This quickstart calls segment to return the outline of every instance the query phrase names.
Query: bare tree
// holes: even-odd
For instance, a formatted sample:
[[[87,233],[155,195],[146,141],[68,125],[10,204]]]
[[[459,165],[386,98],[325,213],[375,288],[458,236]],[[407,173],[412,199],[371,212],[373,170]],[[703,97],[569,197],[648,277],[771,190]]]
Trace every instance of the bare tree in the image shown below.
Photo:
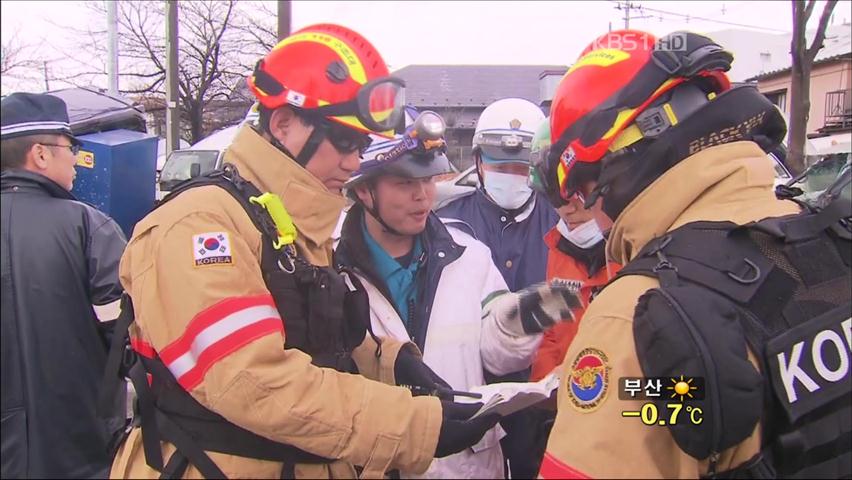
[[[791,51],[792,61],[790,98],[791,103],[788,139],[788,166],[797,173],[801,172],[804,168],[804,150],[807,139],[806,135],[810,109],[810,79],[813,63],[818,51],[822,48],[829,20],[838,0],[830,0],[826,2],[811,44],[807,46],[806,35],[807,23],[816,5],[816,0],[810,0],[806,2],[799,0],[792,0],[793,16],[793,29],[791,43]]]
[[[20,41],[16,32],[5,42],[0,45],[0,75],[3,80],[3,89],[11,88],[10,80],[21,80],[25,81],[32,80],[37,77],[37,71],[42,65],[42,59],[38,58],[34,53],[31,45],[25,44]]]
[[[248,53],[256,48],[254,42],[234,26],[248,24],[238,6],[237,0],[197,0],[179,3],[179,66],[178,79],[179,101],[184,137],[193,144],[224,124],[233,123],[233,118],[222,118],[216,108],[226,106],[235,87],[250,71],[251,64],[257,57],[249,58]],[[163,2],[120,1],[117,12],[121,93],[137,97],[150,106],[164,105],[166,65],[165,28],[165,10]],[[97,60],[88,64],[94,66],[62,79],[71,82],[90,83],[93,77],[106,75],[106,29],[94,30],[90,29],[74,31],[77,40],[74,50],[93,53]],[[93,14],[106,19],[106,3],[89,3]]]
[[[235,28],[242,32],[248,42],[243,53],[259,57],[268,52],[278,43],[277,24],[276,19],[278,15],[277,9],[272,6],[277,2],[259,2],[254,4],[256,6],[254,15],[244,15],[240,17],[239,21],[234,24]]]

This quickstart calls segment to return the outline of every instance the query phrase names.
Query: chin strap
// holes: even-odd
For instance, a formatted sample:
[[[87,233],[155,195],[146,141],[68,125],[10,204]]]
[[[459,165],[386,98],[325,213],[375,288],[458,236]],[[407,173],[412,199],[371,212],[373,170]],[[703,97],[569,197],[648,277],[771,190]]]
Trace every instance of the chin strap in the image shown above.
[[[271,132],[269,128],[269,120],[268,115],[261,115],[259,125],[260,133],[266,133],[270,138],[270,143],[294,161],[304,168],[316,152],[320,145],[326,138],[326,132],[321,128],[315,125],[306,142],[303,146],[298,155],[295,155],[278,140]]]
[[[355,201],[362,206],[365,212],[366,212],[376,220],[379,222],[386,232],[398,236],[408,236],[405,234],[400,232],[389,225],[381,218],[378,209],[378,199],[372,186],[369,186],[369,191],[373,206],[373,208],[368,207],[359,197],[355,196]]]
[[[327,138],[325,132],[321,127],[314,126],[314,127],[306,142],[297,156],[293,157],[296,162],[304,168],[314,155],[322,142]]]

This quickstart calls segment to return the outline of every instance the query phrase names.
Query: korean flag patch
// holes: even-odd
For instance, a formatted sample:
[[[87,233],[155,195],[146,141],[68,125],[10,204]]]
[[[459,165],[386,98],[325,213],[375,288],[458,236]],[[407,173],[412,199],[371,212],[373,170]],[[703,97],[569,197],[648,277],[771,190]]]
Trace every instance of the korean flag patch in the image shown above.
[[[192,240],[195,266],[216,265],[231,265],[233,264],[228,233],[224,232],[213,232],[194,235]]]

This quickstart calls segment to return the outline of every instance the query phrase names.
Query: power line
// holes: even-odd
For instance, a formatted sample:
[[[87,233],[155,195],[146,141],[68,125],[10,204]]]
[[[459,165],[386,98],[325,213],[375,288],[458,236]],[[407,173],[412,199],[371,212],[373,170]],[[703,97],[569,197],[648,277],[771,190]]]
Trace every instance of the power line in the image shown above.
[[[629,23],[632,18],[637,19],[652,18],[648,16],[631,17],[631,10],[641,11],[642,6],[629,1],[623,2],[623,7],[621,2],[617,0],[615,7],[618,11],[623,9],[625,11],[623,19],[625,23],[624,24],[624,29],[629,29]]]
[[[629,11],[631,7],[641,12],[649,12],[677,17],[682,19],[686,19],[687,23],[691,20],[703,21],[745,28],[763,30],[781,33],[789,33],[789,31],[785,30],[726,21],[675,12],[651,8],[633,4],[630,2],[623,2],[615,0],[609,0],[616,4],[616,9],[622,10],[622,3],[627,3],[625,18],[629,17]],[[632,17],[637,19],[642,18],[653,18],[653,16],[646,16],[642,17]]]
[[[786,30],[778,29],[753,25],[731,22],[687,14],[684,14],[649,8],[641,7],[642,10],[661,14],[676,16],[688,20],[697,20],[739,27],[771,31],[781,33],[790,33]]]

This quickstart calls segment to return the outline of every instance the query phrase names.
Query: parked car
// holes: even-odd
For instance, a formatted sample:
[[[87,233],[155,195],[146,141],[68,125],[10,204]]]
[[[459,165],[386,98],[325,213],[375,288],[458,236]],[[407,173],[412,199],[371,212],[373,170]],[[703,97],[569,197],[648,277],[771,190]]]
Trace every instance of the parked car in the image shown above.
[[[786,187],[792,187],[801,189],[803,193],[798,199],[809,202],[815,202],[819,196],[835,183],[841,176],[847,175],[852,168],[852,153],[838,153],[826,155],[806,169],[799,175],[785,183]],[[848,201],[852,202],[852,184],[846,184],[840,191],[840,196]]]
[[[188,148],[174,151],[169,154],[160,173],[157,189],[156,197],[158,201],[167,195],[175,185],[181,182],[216,169],[222,167],[222,159],[226,149],[231,143],[241,125],[235,125],[214,133]]]
[[[259,116],[258,109],[259,105],[256,101],[239,124],[224,128],[206,137],[190,147],[172,151],[165,160],[161,168],[158,162],[159,175],[157,180],[156,201],[160,200],[168,194],[174,186],[181,182],[199,175],[204,174],[221,167],[225,151],[231,143],[239,130],[245,123],[254,124],[258,121]]]

